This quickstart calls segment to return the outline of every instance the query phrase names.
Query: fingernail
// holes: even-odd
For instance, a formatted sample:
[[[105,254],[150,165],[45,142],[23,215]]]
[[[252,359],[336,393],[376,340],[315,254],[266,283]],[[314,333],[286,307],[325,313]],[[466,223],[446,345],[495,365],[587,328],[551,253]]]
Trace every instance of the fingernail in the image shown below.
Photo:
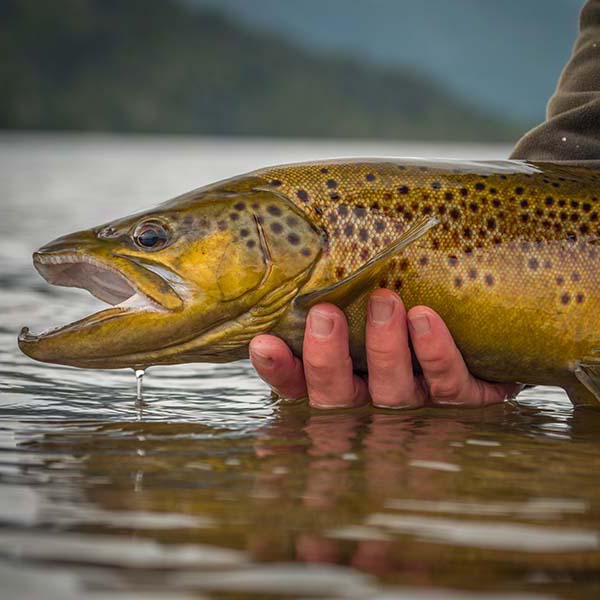
[[[309,319],[310,332],[317,337],[327,337],[332,332],[334,324],[333,319],[328,315],[318,310],[314,310],[310,312]]]
[[[372,321],[377,324],[384,324],[390,320],[394,311],[394,301],[389,298],[376,296],[371,298],[369,301],[369,314]]]
[[[261,368],[267,368],[271,367],[273,363],[273,359],[267,354],[255,349],[251,349],[250,352],[251,358],[254,365]]]
[[[429,318],[427,314],[423,313],[419,313],[410,315],[408,317],[411,329],[416,335],[422,335],[428,333],[431,329]]]

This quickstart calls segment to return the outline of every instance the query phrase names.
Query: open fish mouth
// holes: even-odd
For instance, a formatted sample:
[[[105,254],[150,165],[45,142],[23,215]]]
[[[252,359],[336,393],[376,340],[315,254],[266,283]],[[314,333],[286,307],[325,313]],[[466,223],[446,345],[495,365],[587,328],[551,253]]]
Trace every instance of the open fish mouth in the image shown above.
[[[113,307],[99,311],[77,321],[61,326],[50,328],[36,334],[31,333],[28,327],[23,327],[19,335],[19,342],[32,342],[73,329],[80,328],[118,317],[133,311],[166,311],[166,308],[148,296],[127,274],[111,265],[90,255],[73,253],[57,254],[47,254],[36,252],[33,256],[33,262],[36,269],[45,280],[52,285],[85,289],[97,298]],[[166,279],[161,278],[162,282],[167,285]],[[161,277],[156,272],[154,276]]]

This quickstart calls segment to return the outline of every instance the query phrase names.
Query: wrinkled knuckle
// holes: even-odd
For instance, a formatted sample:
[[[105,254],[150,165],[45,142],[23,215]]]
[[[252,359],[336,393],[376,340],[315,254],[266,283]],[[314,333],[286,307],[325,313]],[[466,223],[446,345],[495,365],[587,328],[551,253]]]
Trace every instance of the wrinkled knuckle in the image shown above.
[[[377,364],[387,368],[393,367],[398,361],[397,351],[396,353],[393,348],[388,347],[384,344],[376,344],[371,342],[366,345],[367,354],[370,361],[376,362]]]
[[[440,377],[452,371],[454,364],[452,358],[446,354],[439,352],[435,352],[425,358],[419,357],[419,361],[426,372],[430,373],[434,376]]]
[[[438,380],[436,379],[429,382],[429,393],[433,402],[437,404],[455,404],[459,403],[462,390],[462,387],[460,382],[456,380],[444,379]]]
[[[308,369],[312,372],[318,373],[319,372],[330,372],[332,367],[332,359],[323,354],[319,354],[313,355],[304,355],[304,363],[305,369]]]

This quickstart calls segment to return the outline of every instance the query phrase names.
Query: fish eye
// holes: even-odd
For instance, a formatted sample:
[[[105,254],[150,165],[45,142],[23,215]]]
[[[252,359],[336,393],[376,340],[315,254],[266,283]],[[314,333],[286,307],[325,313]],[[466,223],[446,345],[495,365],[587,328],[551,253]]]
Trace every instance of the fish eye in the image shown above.
[[[169,239],[169,233],[163,224],[156,222],[146,222],[139,225],[134,232],[133,238],[137,246],[145,250],[157,250],[164,247],[167,243]]]

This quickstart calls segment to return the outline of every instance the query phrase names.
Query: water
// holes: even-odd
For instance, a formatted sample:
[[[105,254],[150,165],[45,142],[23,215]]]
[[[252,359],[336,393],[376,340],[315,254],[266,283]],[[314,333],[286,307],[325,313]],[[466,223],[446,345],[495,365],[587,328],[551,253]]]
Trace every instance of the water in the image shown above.
[[[325,413],[275,403],[246,362],[220,366],[196,365],[150,369],[144,380],[144,403],[136,402],[136,381],[132,371],[88,371],[37,364],[18,353],[15,340],[22,324],[35,330],[77,318],[101,306],[85,292],[49,287],[32,269],[29,255],[36,246],[66,232],[104,222],[218,178],[270,163],[341,155],[380,154],[496,158],[506,156],[507,148],[205,140],[186,138],[0,135],[0,559],[1,597],[12,598],[458,598],[592,598],[600,594],[600,413],[573,411],[563,392],[549,388],[526,391],[516,401],[481,411],[423,410],[398,414],[366,409]]]

